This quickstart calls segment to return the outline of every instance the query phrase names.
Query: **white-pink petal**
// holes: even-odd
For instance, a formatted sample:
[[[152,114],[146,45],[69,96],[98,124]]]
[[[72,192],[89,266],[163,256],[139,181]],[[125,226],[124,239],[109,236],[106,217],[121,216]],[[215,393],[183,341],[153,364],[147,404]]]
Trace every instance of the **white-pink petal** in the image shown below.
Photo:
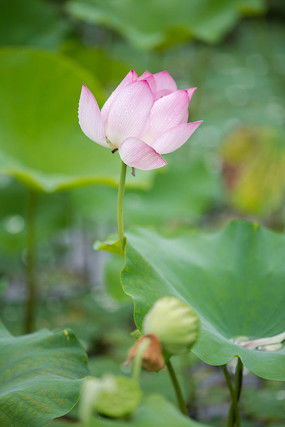
[[[195,86],[194,88],[190,88],[186,89],[187,93],[188,93],[189,101],[189,103],[193,95],[197,88]]]
[[[154,99],[156,99],[156,84],[155,79],[153,74],[148,71],[145,71],[138,79],[138,81],[144,80],[147,81],[154,96]]]
[[[152,92],[147,81],[143,80],[131,83],[121,89],[111,106],[105,126],[106,128],[106,135],[108,139],[113,145],[118,146],[128,137],[139,137],[146,124],[154,100]]]
[[[85,135],[93,141],[108,148],[108,144],[106,142],[104,126],[100,110],[96,100],[93,95],[85,85],[83,84],[80,97],[78,114],[79,122],[81,128]]]
[[[155,73],[154,76],[156,84],[157,91],[167,90],[169,94],[170,93],[173,92],[177,90],[177,86],[175,81],[172,77],[168,72],[169,71],[160,71],[162,72]]]
[[[162,157],[161,155],[157,153],[154,149],[141,140],[137,138],[127,138],[119,148],[119,153],[121,158],[124,163],[131,167],[143,170],[150,170],[160,168],[166,165],[167,163]]]
[[[175,151],[185,143],[195,131],[203,121],[197,121],[190,123],[184,123],[176,126],[168,130],[157,139],[152,145],[152,146],[158,153],[162,154],[166,154]]]
[[[138,80],[142,80],[147,78],[153,75],[152,73],[147,70],[142,74],[142,75],[138,77]]]
[[[138,78],[137,74],[134,70],[130,70],[130,71],[125,77],[111,94],[103,106],[101,111],[102,115],[104,121],[106,121],[111,105],[114,101],[115,99],[118,95],[122,88],[123,88],[127,85],[134,82]]]
[[[156,100],[151,110],[148,122],[148,125],[145,130],[142,139],[151,145],[157,140],[160,135],[161,135],[169,129],[182,123],[186,123],[188,119],[188,112],[189,98],[188,94],[186,90],[178,90],[168,95]]]

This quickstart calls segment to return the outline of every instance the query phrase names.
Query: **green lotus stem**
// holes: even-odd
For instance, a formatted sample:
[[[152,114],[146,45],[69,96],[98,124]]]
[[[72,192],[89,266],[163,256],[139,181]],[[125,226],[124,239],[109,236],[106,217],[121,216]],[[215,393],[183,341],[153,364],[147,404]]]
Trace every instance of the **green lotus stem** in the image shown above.
[[[139,347],[133,363],[133,366],[132,377],[134,380],[139,381],[139,379],[141,371],[143,355],[150,342],[151,341],[147,338],[145,338],[142,342]]]
[[[166,363],[166,365],[173,387],[175,391],[176,396],[179,408],[182,414],[186,415],[187,417],[189,416],[185,401],[183,396],[182,391],[180,386],[174,369],[169,359]]]
[[[34,330],[35,322],[35,317],[37,297],[37,291],[35,275],[36,242],[35,233],[36,206],[37,204],[37,193],[30,189],[28,197],[26,220],[26,299],[25,314],[24,329],[25,333],[29,333]]]
[[[227,368],[227,366],[226,364],[221,366],[222,369],[226,380],[227,385],[231,395],[231,398],[232,402],[234,401],[235,397],[235,392],[232,383],[230,375]],[[227,427],[231,427],[234,425],[233,422],[233,412],[232,403],[229,412],[227,423]]]
[[[235,413],[236,427],[240,427],[240,418],[239,405],[238,405],[240,398],[242,389],[243,375],[243,365],[241,360],[238,356],[238,359],[235,376]]]
[[[123,161],[121,165],[121,169],[120,180],[118,189],[117,210],[117,222],[118,234],[121,246],[122,251],[124,250],[125,244],[124,228],[123,209],[123,202],[125,190],[125,186],[126,172],[127,166]]]
[[[230,376],[229,372],[228,371],[227,366],[226,364],[221,366],[222,369],[226,380],[227,385],[229,389],[232,399],[234,398],[234,390]]]
[[[240,423],[239,402],[240,397],[242,388],[243,370],[243,365],[240,358],[238,357],[237,365],[235,374],[234,383],[234,387],[233,385],[228,371],[226,365],[221,366],[225,376],[225,377],[231,396],[231,400],[232,400],[229,412],[227,424],[228,427],[240,427]]]

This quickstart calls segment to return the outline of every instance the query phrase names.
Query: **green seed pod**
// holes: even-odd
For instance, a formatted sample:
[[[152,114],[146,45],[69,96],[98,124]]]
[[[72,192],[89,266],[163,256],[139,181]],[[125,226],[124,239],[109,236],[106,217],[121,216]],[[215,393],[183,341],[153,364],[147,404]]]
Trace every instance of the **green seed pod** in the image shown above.
[[[198,337],[200,326],[199,318],[192,308],[192,307],[175,297],[163,297],[157,301],[145,317],[143,323],[143,330],[144,334],[153,334],[157,336],[166,354],[171,355],[185,353],[194,345]]]
[[[100,394],[99,394],[95,403],[95,408],[97,412],[103,415],[113,418],[119,418],[127,416],[131,414],[135,411],[141,400],[142,394],[138,383],[134,379],[126,377],[120,376],[111,376],[110,378],[113,382],[113,389],[109,389],[102,390]]]

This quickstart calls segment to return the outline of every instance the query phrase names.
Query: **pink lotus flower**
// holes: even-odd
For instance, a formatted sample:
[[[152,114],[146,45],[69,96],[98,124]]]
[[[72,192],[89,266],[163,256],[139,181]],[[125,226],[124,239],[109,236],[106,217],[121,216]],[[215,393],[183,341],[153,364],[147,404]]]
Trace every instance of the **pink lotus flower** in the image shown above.
[[[101,111],[94,96],[85,85],[83,85],[79,104],[79,123],[84,134],[95,142],[114,151],[118,151],[123,162],[131,167],[146,170],[159,168],[168,164],[161,155],[169,153],[174,151],[184,144],[198,127],[202,121],[187,123],[189,102],[196,88],[178,90],[174,80],[166,70],[152,75],[148,70],[138,77],[135,71],[131,70],[108,98]]]

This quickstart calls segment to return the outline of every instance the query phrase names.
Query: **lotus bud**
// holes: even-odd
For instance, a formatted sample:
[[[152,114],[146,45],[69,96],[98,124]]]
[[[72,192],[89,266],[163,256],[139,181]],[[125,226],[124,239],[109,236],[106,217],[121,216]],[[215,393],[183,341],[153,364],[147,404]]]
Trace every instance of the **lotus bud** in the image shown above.
[[[145,317],[143,323],[143,330],[144,334],[154,334],[159,340],[163,349],[168,356],[185,353],[194,345],[198,337],[200,326],[199,318],[192,308],[192,307],[175,297],[170,296],[159,299]]]

